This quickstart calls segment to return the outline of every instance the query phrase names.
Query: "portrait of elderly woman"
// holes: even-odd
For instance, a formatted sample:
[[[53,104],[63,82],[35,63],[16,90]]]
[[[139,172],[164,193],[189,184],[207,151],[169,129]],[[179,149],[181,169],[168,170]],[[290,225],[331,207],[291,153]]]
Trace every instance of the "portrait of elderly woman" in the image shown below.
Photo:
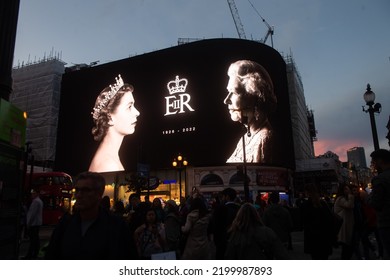
[[[269,114],[275,110],[277,102],[271,78],[265,68],[253,61],[247,60],[239,60],[230,65],[227,73],[229,77],[227,88],[228,93],[224,101],[228,108],[230,116],[233,121],[242,123],[246,129],[244,140],[240,138],[234,151],[227,160],[227,163],[244,162],[243,141],[245,142],[245,148],[246,162],[251,163],[268,163],[272,162],[272,158],[271,147],[273,130],[268,118]]]
[[[132,85],[124,83],[121,76],[119,74],[114,84],[110,85],[102,90],[96,100],[95,105],[91,113],[94,121],[94,126],[92,129],[92,133],[94,140],[100,142],[96,152],[90,164],[89,171],[96,172],[102,172],[123,171],[124,169],[118,153],[125,135],[134,134],[137,118],[140,114],[136,108],[133,93],[134,89]]]

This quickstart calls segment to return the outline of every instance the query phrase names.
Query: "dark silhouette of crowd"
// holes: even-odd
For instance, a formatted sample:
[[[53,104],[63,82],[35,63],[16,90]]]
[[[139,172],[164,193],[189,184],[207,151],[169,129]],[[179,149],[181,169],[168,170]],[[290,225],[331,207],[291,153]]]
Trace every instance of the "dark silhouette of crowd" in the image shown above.
[[[151,203],[147,195],[142,202],[139,194],[131,193],[126,206],[123,201],[116,201],[111,204],[109,198],[103,198],[105,182],[103,176],[93,172],[83,172],[75,181],[75,191],[76,203],[72,214],[65,214],[53,232],[45,257],[47,259],[183,259],[188,260],[229,259],[291,259],[295,250],[291,236],[294,231],[303,231],[303,251],[314,260],[327,260],[337,251],[340,255],[335,259],[389,259],[390,199],[390,152],[381,149],[371,155],[378,174],[372,179],[372,190],[369,194],[365,189],[347,184],[339,186],[339,190],[334,198],[324,195],[315,183],[306,184],[295,199],[291,196],[285,201],[278,192],[260,193],[253,201],[244,201],[233,188],[226,188],[206,199],[196,187],[186,198],[182,197],[179,205],[173,200],[164,201],[156,196]]]

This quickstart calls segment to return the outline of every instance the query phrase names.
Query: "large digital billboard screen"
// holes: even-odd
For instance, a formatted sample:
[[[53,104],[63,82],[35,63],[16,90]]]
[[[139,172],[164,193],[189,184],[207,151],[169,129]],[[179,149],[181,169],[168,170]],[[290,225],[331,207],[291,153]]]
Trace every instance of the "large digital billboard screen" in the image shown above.
[[[173,158],[180,153],[194,166],[217,166],[242,163],[244,159],[249,164],[294,168],[294,158],[291,121],[285,62],[278,52],[272,48],[258,42],[236,39],[203,40],[76,71],[65,73],[63,77],[56,154],[56,169],[73,174],[87,170],[105,172],[125,170],[135,171],[138,163],[148,164],[153,169],[167,168],[171,166]]]

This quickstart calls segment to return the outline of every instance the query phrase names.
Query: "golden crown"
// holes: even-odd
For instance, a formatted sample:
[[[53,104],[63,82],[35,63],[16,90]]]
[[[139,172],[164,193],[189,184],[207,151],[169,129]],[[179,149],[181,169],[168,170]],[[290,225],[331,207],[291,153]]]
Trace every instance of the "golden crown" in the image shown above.
[[[122,79],[120,74],[115,78],[115,82],[113,85],[109,85],[110,89],[111,90],[105,93],[104,94],[104,98],[97,104],[96,104],[91,113],[93,117],[94,120],[97,120],[99,116],[101,110],[107,106],[109,102],[117,93],[124,84],[123,79]]]

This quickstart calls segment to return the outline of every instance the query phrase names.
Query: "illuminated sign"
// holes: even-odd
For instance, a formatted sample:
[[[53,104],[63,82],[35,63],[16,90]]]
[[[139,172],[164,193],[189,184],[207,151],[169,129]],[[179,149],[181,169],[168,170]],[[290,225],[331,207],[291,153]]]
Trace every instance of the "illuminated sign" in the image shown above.
[[[10,144],[20,148],[24,146],[25,141],[26,129],[26,113],[22,111],[18,108],[4,99],[0,99],[0,139]]]
[[[187,112],[185,110],[191,111],[195,111],[190,105],[191,96],[185,92],[188,82],[188,80],[184,78],[180,80],[178,75],[175,80],[168,83],[167,86],[170,96],[165,97],[166,101],[166,112],[164,116],[179,114]]]
[[[61,100],[58,126],[56,159],[55,168],[73,174],[87,170],[94,155],[99,146],[99,142],[94,141],[91,132],[93,125],[91,110],[95,105],[96,97],[103,88],[112,83],[112,79],[120,73],[124,81],[134,87],[133,95],[136,107],[139,112],[134,133],[124,137],[118,153],[125,171],[137,171],[137,163],[142,162],[150,165],[150,169],[170,168],[172,160],[178,153],[184,154],[192,166],[212,166],[237,165],[241,159],[239,151],[242,147],[243,135],[247,144],[247,153],[252,151],[253,156],[247,156],[248,164],[263,165],[276,167],[291,168],[295,166],[290,108],[287,82],[286,65],[281,55],[274,49],[258,42],[236,39],[213,39],[194,42],[72,72],[66,72],[62,79]],[[250,61],[261,66],[260,77],[268,77],[273,86],[273,95],[269,100],[274,103],[275,110],[267,111],[267,123],[266,131],[251,130],[250,140],[241,118],[235,118],[241,109],[233,107],[233,97],[227,98],[229,81],[232,75],[228,75],[229,70],[240,60]],[[256,120],[261,121],[261,113],[269,107],[259,104],[243,114],[249,121]],[[263,139],[260,143],[271,142],[257,150],[258,145],[252,145],[256,137]],[[258,158],[267,158],[267,162],[254,160]],[[239,91],[240,84],[233,89]],[[129,119],[129,126],[134,122]],[[239,68],[236,72],[241,76]],[[271,131],[272,135],[265,133]]]

